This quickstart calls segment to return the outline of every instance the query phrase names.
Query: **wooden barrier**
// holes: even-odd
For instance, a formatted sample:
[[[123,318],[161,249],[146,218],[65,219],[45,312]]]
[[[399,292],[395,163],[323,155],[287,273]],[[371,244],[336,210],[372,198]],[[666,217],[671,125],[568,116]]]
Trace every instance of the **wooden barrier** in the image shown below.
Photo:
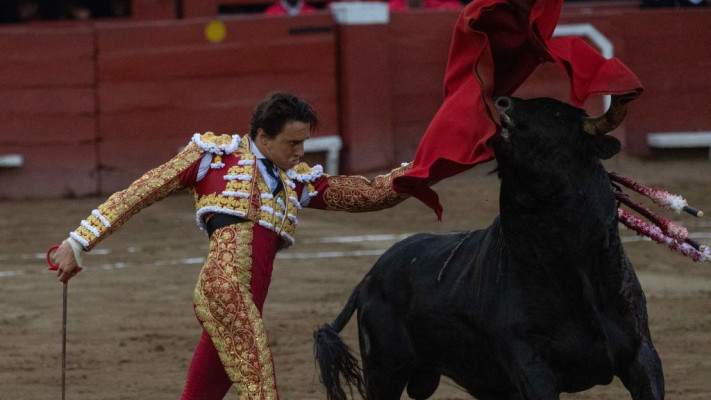
[[[337,12],[339,51],[340,131],[344,144],[342,162],[344,171],[369,171],[385,169],[393,167],[393,139],[392,135],[391,70],[388,54],[388,44],[389,34],[387,22],[388,10],[383,4],[365,3],[349,4]]]
[[[0,168],[0,198],[75,196],[111,192],[126,186],[146,170],[170,158],[195,132],[246,133],[252,106],[272,89],[293,91],[313,102],[323,121],[319,136],[339,135],[343,140],[341,170],[346,173],[364,173],[396,166],[399,162],[411,160],[421,137],[442,101],[442,84],[452,32],[458,13],[453,11],[416,11],[390,14],[387,24],[347,26],[337,25],[329,13],[295,17],[221,16],[228,32],[224,40],[215,44],[205,39],[204,29],[211,18],[192,18],[165,20],[119,20],[100,22],[61,22],[0,26],[0,156],[9,161]],[[566,3],[559,24],[590,24],[613,43],[614,53],[638,75],[646,90],[630,107],[627,119],[614,133],[623,140],[625,152],[642,156],[653,154],[645,141],[648,133],[711,131],[711,122],[705,109],[711,102],[711,51],[711,30],[705,29],[711,9],[639,9],[634,3]],[[544,65],[514,94],[523,97],[548,96],[568,101],[568,82],[553,65]],[[168,1],[146,0],[143,16],[150,19],[150,7],[167,14]],[[590,114],[602,112],[601,97],[585,104]]]
[[[101,191],[107,193],[124,187],[146,170],[172,157],[180,146],[186,145],[193,133],[209,131],[242,135],[247,133],[253,106],[271,90],[285,90],[307,98],[313,102],[322,119],[321,134],[330,135],[337,133],[336,61],[335,42],[330,15],[322,14],[294,19],[253,17],[224,19],[227,35],[222,42],[212,43],[205,40],[204,31],[208,19],[195,19],[171,22],[109,23],[97,24],[99,53],[98,67],[100,110],[99,122],[101,139],[99,151],[102,166]]]
[[[604,7],[605,3],[572,4],[565,8],[561,19],[561,23],[590,23],[611,40],[615,46],[614,53],[637,74],[645,89],[643,94],[631,104],[624,125],[624,150],[628,153],[640,156],[649,156],[653,153],[646,143],[647,134],[655,132],[711,131],[711,120],[708,116],[708,106],[711,102],[711,30],[707,29],[711,14],[711,8],[651,8],[639,9],[636,5],[624,4]]]
[[[399,162],[412,161],[421,138],[443,99],[443,82],[452,34],[458,14],[456,11],[411,11],[391,14],[389,50],[390,58],[392,86],[392,100],[393,140],[395,144],[394,161]]]
[[[93,32],[91,25],[34,24],[25,26],[11,26],[0,28],[0,71],[0,155],[17,155],[22,157],[22,166],[0,169],[0,198],[79,196],[96,193],[96,119]]]

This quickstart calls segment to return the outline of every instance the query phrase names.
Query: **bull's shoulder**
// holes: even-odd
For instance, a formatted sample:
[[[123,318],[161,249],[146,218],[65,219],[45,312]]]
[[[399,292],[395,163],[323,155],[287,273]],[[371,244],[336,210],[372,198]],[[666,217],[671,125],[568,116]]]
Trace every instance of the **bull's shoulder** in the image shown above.
[[[390,259],[397,259],[401,260],[410,259],[414,262],[418,258],[425,258],[429,260],[436,260],[440,258],[445,257],[452,252],[455,247],[460,246],[475,237],[480,236],[483,231],[467,231],[463,232],[433,233],[419,233],[408,237],[396,243],[385,252],[381,258]]]
[[[448,243],[459,241],[463,237],[472,233],[469,231],[455,231],[457,232],[435,233],[418,233],[410,236],[395,244],[401,246],[407,246],[427,244],[434,244],[445,245]]]

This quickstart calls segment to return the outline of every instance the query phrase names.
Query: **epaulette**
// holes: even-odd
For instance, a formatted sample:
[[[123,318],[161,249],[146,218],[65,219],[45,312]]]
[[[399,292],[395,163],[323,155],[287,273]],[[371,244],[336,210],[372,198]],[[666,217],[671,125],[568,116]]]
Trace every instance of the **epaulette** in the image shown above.
[[[191,141],[204,151],[218,155],[229,154],[233,153],[238,149],[240,141],[240,135],[230,135],[224,134],[220,135],[216,135],[212,132],[207,132],[203,134],[195,133],[192,138]]]
[[[285,172],[290,179],[302,182],[312,182],[317,179],[323,175],[323,169],[321,165],[316,165],[312,167],[303,162],[298,164]]]

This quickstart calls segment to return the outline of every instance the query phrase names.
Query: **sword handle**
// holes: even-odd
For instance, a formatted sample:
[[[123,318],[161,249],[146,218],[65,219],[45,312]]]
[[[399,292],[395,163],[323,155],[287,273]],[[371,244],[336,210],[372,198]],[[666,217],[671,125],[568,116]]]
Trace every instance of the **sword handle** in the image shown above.
[[[48,251],[47,252],[46,259],[49,266],[47,270],[53,271],[57,271],[58,269],[58,265],[53,263],[51,260],[51,255],[54,251],[60,247],[59,245],[55,245],[55,246],[50,247]],[[80,272],[84,269],[80,266],[77,266],[77,272]],[[65,284],[69,281],[67,280],[68,281],[64,282]]]

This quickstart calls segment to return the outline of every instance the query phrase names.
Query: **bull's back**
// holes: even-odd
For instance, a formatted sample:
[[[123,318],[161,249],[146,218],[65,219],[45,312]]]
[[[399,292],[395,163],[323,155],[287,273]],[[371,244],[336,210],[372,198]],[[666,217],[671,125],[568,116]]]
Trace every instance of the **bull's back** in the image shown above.
[[[382,291],[390,301],[406,304],[413,301],[409,296],[415,295],[448,302],[454,301],[454,298],[446,298],[438,294],[471,293],[475,286],[488,284],[480,281],[499,268],[501,248],[504,244],[500,239],[500,220],[498,216],[487,229],[474,231],[443,233],[422,233],[411,236],[395,244],[380,257],[366,277],[365,285],[367,289],[364,294]]]
[[[416,234],[394,245],[379,258],[369,274],[371,281],[375,281],[385,286],[390,292],[426,282],[436,282],[440,273],[444,273],[452,258],[457,255],[457,246],[473,236],[478,236],[478,232],[453,232],[440,234],[430,233]],[[460,249],[464,251],[471,251],[471,249]],[[457,269],[456,265],[451,269]]]

